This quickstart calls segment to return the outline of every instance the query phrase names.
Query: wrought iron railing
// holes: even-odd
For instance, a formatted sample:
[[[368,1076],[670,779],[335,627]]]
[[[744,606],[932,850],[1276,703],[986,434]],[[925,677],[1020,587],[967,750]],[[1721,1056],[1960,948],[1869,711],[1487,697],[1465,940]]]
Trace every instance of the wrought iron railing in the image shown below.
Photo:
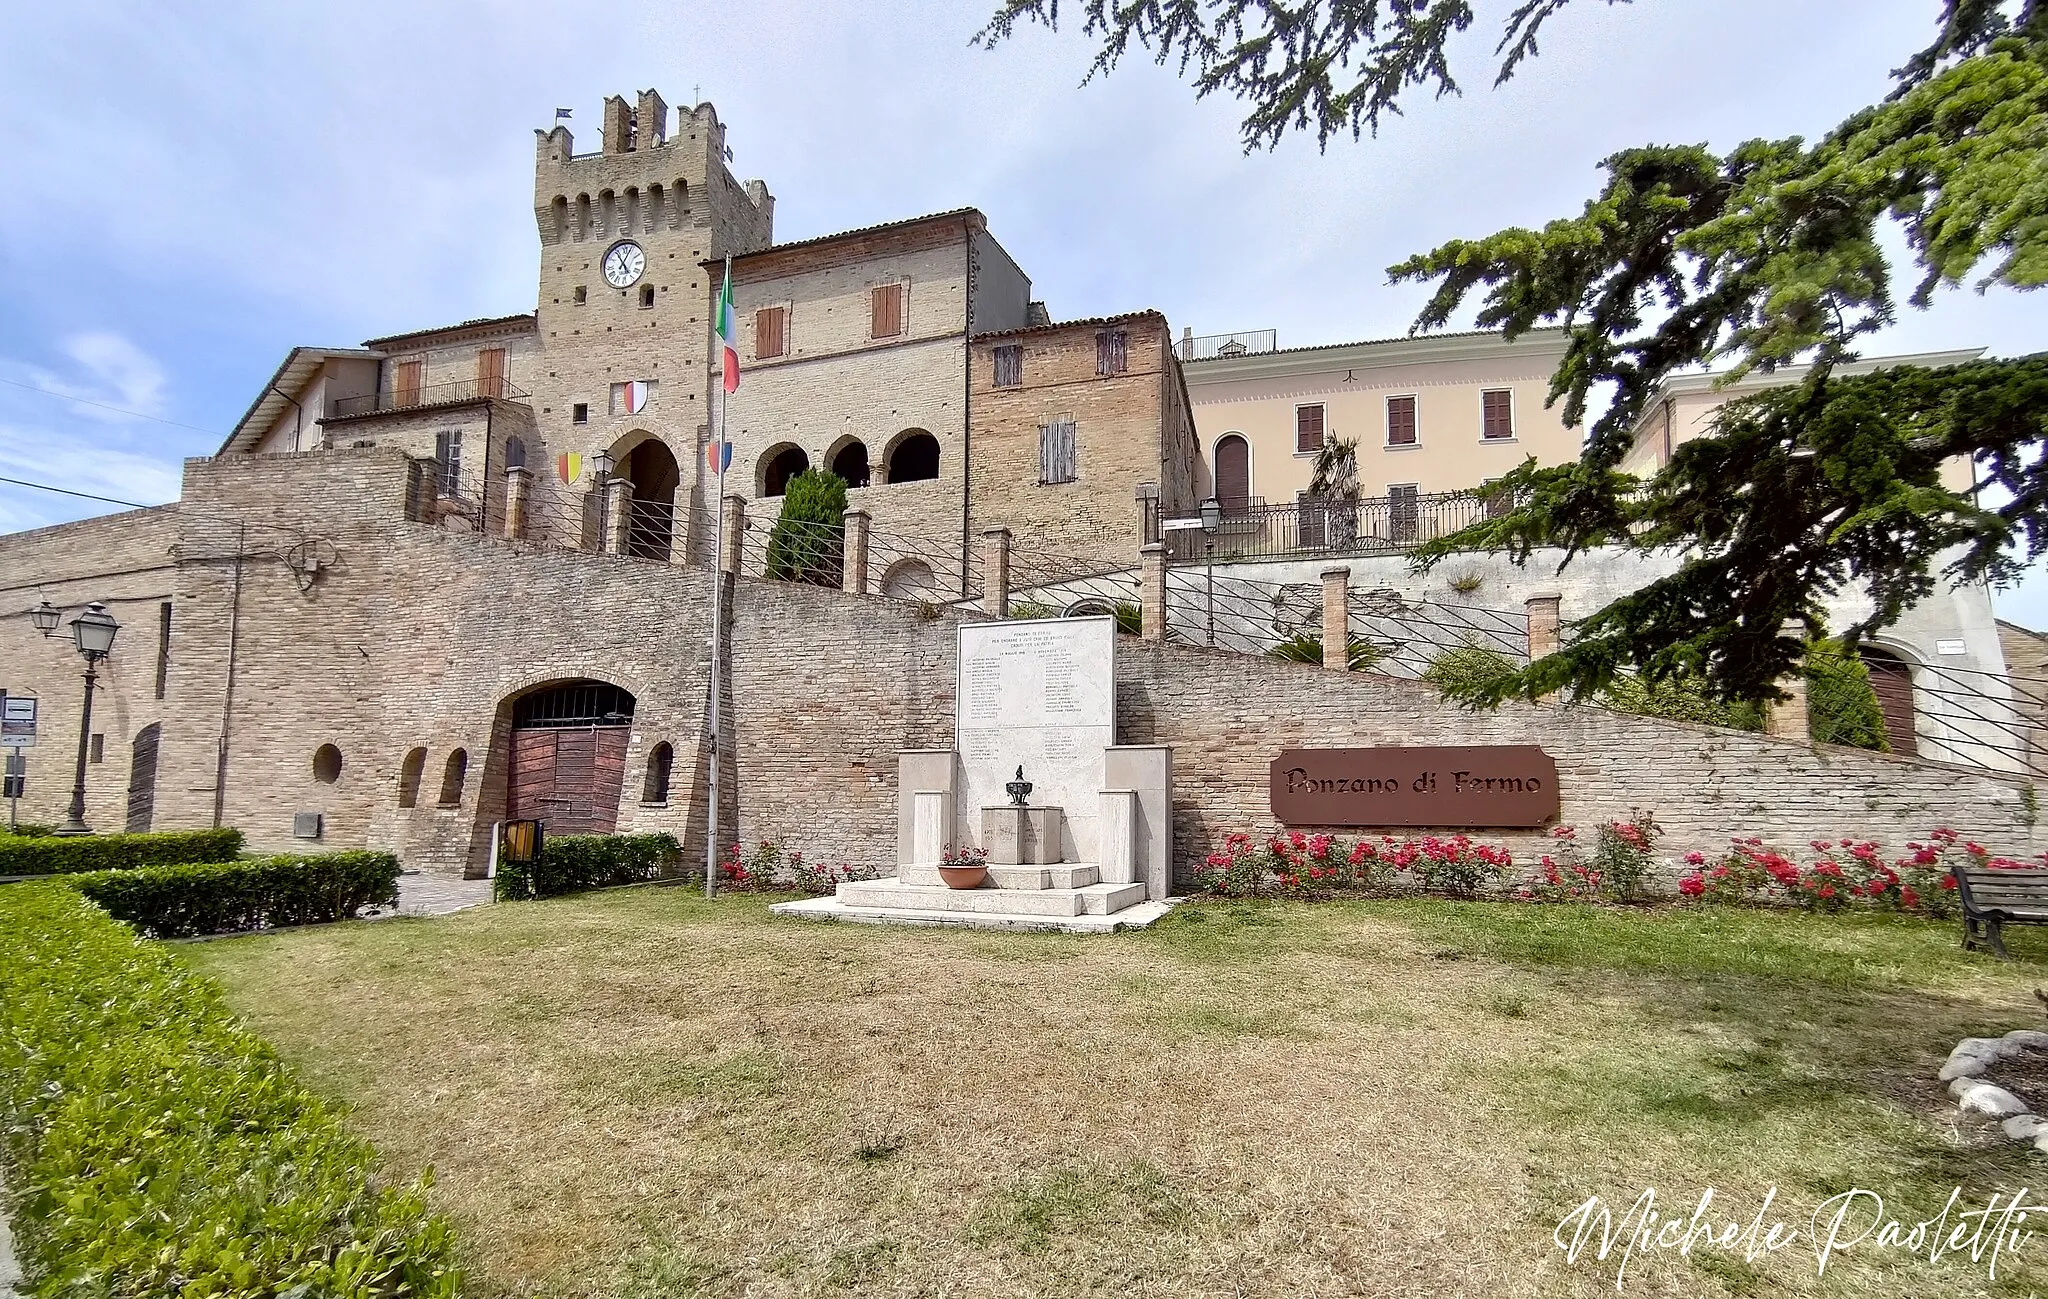
[[[1195,361],[1277,351],[1277,330],[1265,329],[1185,338],[1175,347],[1182,361]]]
[[[1225,503],[1213,529],[1202,526],[1199,515],[1163,521],[1160,539],[1167,545],[1169,558],[1177,561],[1335,553],[1350,554],[1405,550],[1478,521],[1506,503],[1484,501],[1469,492],[1426,495],[1394,495],[1343,502],[1307,497],[1286,505],[1268,505],[1255,499]]]
[[[349,418],[393,411],[464,403],[492,399],[523,401],[531,395],[501,378],[460,380],[337,398],[328,403],[327,418]]]

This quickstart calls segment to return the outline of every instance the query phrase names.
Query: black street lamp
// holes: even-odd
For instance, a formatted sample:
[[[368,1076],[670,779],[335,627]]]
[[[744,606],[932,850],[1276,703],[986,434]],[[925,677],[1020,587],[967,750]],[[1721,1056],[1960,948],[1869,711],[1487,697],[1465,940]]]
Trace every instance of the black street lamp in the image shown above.
[[[52,634],[57,626],[60,618],[60,612],[45,599],[29,612],[32,624],[46,639]]]
[[[1215,614],[1213,572],[1213,555],[1214,535],[1220,526],[1223,513],[1220,501],[1213,496],[1204,500],[1199,507],[1200,524],[1205,536],[1205,562],[1207,593],[1207,629],[1206,644],[1213,648],[1215,641]]]
[[[84,820],[86,770],[89,746],[92,699],[97,677],[97,664],[110,655],[119,625],[101,602],[95,601],[69,623],[76,649],[85,660],[84,693],[73,793],[66,822],[53,832],[58,835],[73,836],[93,833]],[[38,609],[36,619],[39,626],[43,617]]]

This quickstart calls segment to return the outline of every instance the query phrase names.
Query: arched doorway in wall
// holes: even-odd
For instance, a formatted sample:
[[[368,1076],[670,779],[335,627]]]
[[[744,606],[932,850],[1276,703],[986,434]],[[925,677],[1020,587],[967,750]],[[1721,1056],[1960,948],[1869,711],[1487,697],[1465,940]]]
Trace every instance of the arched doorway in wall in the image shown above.
[[[757,497],[779,497],[784,495],[789,481],[809,469],[808,455],[799,447],[783,444],[765,454],[760,464]]]
[[[126,830],[132,834],[149,831],[153,818],[154,796],[157,778],[160,724],[152,723],[137,733],[131,747],[131,770],[127,796]]]
[[[543,821],[550,835],[608,833],[615,830],[635,701],[633,694],[618,686],[591,678],[554,683],[526,693],[512,702],[510,757],[506,795],[507,819]]]
[[[895,483],[936,479],[939,475],[940,447],[935,437],[923,429],[907,429],[897,435],[890,445],[886,458],[886,482]]]
[[[861,440],[849,437],[844,439],[829,453],[827,461],[829,470],[843,480],[850,489],[869,486],[871,470],[867,448]]]
[[[1248,511],[1251,492],[1250,459],[1248,440],[1238,433],[1228,433],[1215,443],[1213,469],[1214,493],[1226,516],[1242,515]]]
[[[631,481],[631,511],[626,550],[630,556],[667,561],[670,557],[674,535],[674,506],[681,475],[673,453],[660,439],[647,435],[621,461],[623,475]]]
[[[1910,665],[1896,655],[1876,647],[1864,646],[1860,652],[1883,715],[1886,741],[1892,753],[1905,756],[1917,756],[1916,704]]]

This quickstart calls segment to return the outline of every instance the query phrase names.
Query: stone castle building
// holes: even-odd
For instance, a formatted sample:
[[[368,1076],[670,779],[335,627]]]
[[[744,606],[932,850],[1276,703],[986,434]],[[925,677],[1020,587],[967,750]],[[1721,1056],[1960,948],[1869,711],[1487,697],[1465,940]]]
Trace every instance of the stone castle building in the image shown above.
[[[1318,588],[1323,627],[1343,578],[1239,576],[1264,621],[1248,654],[1206,648],[1177,621],[1205,591],[1213,645],[1217,583],[1197,584],[1175,547],[1222,485],[1170,324],[1156,311],[1057,322],[973,208],[776,245],[768,188],[728,172],[723,127],[708,103],[672,114],[655,92],[605,103],[603,150],[579,155],[563,127],[536,135],[537,298],[533,312],[287,353],[215,456],[188,461],[178,502],[0,537],[0,690],[38,705],[23,821],[61,820],[79,728],[79,660],[64,635],[38,636],[28,608],[105,602],[123,628],[101,672],[88,743],[86,818],[99,831],[237,825],[255,849],[382,847],[420,869],[481,873],[499,820],[540,816],[556,831],[668,830],[703,851],[710,692],[723,701],[721,825],[749,838],[785,833],[815,859],[893,861],[896,752],[950,746],[955,624],[1010,612],[1013,589],[1060,613],[1091,601],[1143,634],[1119,638],[1117,742],[1175,746],[1174,859],[1184,867],[1230,831],[1264,826],[1265,762],[1283,744],[1542,743],[1572,775],[1565,818],[1584,821],[1654,805],[1678,848],[1715,848],[1736,832],[1806,837],[1924,832],[1924,810],[2017,852],[2036,837],[2025,773],[1925,763],[1583,709],[1513,705],[1479,718],[1448,706],[1423,682],[1280,661],[1265,655],[1290,591]],[[829,467],[849,483],[849,511],[827,581],[759,581],[784,486],[807,467]],[[1302,455],[1306,409],[1329,381],[1249,374],[1234,427]],[[743,382],[724,410],[734,455],[721,493],[703,452],[719,430],[714,295],[731,258]],[[1452,426],[1483,440],[1487,377],[1464,345],[1455,382],[1474,389]],[[1883,809],[1840,821],[1844,780]],[[1526,647],[1558,607],[1532,593]],[[1751,789],[1764,777],[1773,797],[1699,799],[1699,790]],[[1278,411],[1271,436],[1250,431],[1254,398]],[[1067,579],[1094,581],[1087,598],[1051,599]],[[710,673],[711,636],[729,646],[719,680]],[[712,627],[712,592],[724,583],[726,622]],[[710,523],[722,515],[726,550],[712,554]]]

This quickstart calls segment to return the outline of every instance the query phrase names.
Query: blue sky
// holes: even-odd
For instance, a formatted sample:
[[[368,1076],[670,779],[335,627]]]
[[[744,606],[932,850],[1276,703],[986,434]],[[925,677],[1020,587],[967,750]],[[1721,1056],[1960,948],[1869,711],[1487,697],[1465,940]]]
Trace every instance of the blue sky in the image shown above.
[[[0,473],[147,503],[175,497],[180,458],[212,451],[292,344],[333,344],[532,307],[537,243],[531,209],[532,131],[569,106],[582,147],[595,147],[601,98],[653,86],[676,104],[699,93],[719,106],[741,176],[764,178],[777,197],[777,238],[793,239],[966,204],[980,207],[1057,316],[1151,307],[1200,332],[1276,327],[1285,346],[1402,334],[1424,293],[1385,285],[1385,266],[1437,242],[1573,213],[1598,184],[1597,159],[1627,145],[1818,133],[1886,91],[1886,73],[1930,37],[1938,0],[1641,0],[1619,7],[1581,0],[1551,21],[1540,56],[1503,90],[1489,90],[1491,42],[1507,0],[1493,0],[1460,50],[1463,97],[1416,102],[1378,138],[1244,155],[1233,101],[1203,100],[1142,57],[1108,79],[1080,86],[1092,49],[1076,30],[1032,30],[992,53],[967,46],[994,2],[583,5],[522,3],[53,5],[0,0],[0,101],[11,129],[0,178]],[[1872,353],[1982,345],[1998,356],[2042,349],[2048,297],[1956,290],[1901,321]],[[107,507],[0,486],[0,532],[59,521]],[[2048,626],[2048,580],[2000,596],[2006,615]]]

